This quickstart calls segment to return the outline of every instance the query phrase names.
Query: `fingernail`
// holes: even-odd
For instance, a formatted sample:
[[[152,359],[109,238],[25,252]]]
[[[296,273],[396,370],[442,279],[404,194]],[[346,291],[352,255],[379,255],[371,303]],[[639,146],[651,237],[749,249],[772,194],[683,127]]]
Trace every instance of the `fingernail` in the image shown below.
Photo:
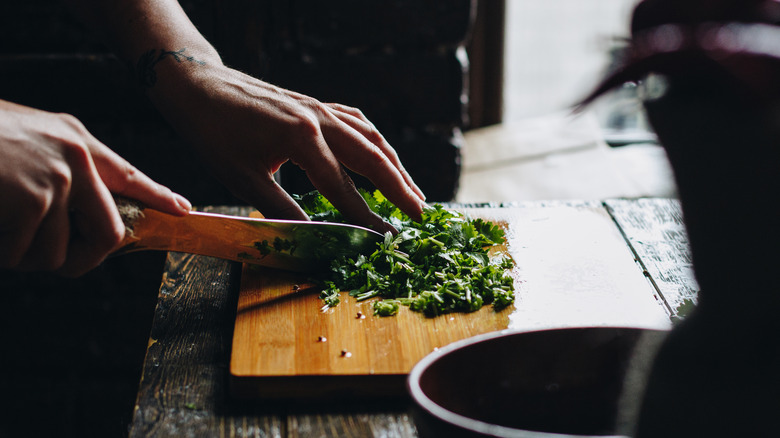
[[[183,196],[176,193],[174,193],[174,197],[177,203],[181,209],[182,211],[187,212],[191,211],[192,207],[191,203],[184,197]]]

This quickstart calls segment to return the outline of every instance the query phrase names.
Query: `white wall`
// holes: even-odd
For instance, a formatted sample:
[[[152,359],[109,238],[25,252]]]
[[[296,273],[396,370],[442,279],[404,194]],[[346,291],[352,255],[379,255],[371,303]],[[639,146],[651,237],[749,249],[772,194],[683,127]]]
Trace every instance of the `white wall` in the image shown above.
[[[609,50],[612,39],[627,37],[631,12],[638,0],[507,0],[504,115],[505,122],[552,113],[567,109],[590,90],[600,78],[609,61]]]

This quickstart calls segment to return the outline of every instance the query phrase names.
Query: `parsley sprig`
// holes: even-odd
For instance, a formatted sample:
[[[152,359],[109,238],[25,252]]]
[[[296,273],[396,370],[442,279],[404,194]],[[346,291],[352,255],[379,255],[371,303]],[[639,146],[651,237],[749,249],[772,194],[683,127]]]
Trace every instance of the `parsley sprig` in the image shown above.
[[[413,221],[377,191],[372,194],[362,190],[362,194],[371,209],[400,231],[395,236],[388,232],[373,254],[353,258],[343,257],[331,264],[330,279],[324,281],[320,296],[326,308],[336,306],[340,301],[341,292],[346,291],[358,301],[377,298],[373,305],[374,315],[387,316],[397,314],[401,304],[429,316],[455,312],[471,312],[491,303],[496,312],[514,303],[514,283],[509,273],[514,263],[506,256],[489,257],[489,247],[505,242],[503,229],[479,218],[470,220],[460,213],[446,209],[439,203],[425,209],[420,222]],[[294,197],[313,220],[343,222],[343,217],[318,191]]]

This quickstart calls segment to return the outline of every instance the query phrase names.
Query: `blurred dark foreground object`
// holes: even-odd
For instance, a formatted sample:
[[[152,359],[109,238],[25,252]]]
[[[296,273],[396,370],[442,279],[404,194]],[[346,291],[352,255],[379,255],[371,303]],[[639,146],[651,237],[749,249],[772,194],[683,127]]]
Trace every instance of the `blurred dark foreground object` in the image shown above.
[[[661,437],[778,436],[776,415],[780,407],[780,286],[775,278],[780,261],[780,113],[780,2],[752,0],[682,1],[646,0],[635,8],[632,26],[632,44],[626,65],[604,81],[585,102],[626,81],[641,81],[647,92],[645,104],[650,121],[670,159],[678,186],[686,225],[689,234],[695,274],[701,288],[697,309],[680,325],[674,329],[657,357],[648,387],[636,437]]]

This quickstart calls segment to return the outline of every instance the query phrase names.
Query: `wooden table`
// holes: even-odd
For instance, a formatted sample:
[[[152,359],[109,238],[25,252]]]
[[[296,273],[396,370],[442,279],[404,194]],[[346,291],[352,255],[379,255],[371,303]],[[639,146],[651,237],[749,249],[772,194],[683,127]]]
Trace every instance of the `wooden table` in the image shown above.
[[[678,201],[668,199],[612,200],[592,202],[539,202],[502,205],[483,205],[479,207],[516,209],[528,226],[509,232],[519,243],[513,256],[520,270],[516,308],[509,328],[521,330],[578,325],[624,325],[647,327],[670,327],[675,318],[682,317],[686,307],[695,304],[698,287],[692,275],[688,244]],[[167,259],[130,432],[130,437],[309,437],[418,436],[408,410],[408,400],[352,406],[327,404],[304,406],[237,402],[228,395],[229,360],[241,271],[239,264],[206,257],[171,252]],[[220,207],[211,210],[229,214],[247,214],[247,209]]]

